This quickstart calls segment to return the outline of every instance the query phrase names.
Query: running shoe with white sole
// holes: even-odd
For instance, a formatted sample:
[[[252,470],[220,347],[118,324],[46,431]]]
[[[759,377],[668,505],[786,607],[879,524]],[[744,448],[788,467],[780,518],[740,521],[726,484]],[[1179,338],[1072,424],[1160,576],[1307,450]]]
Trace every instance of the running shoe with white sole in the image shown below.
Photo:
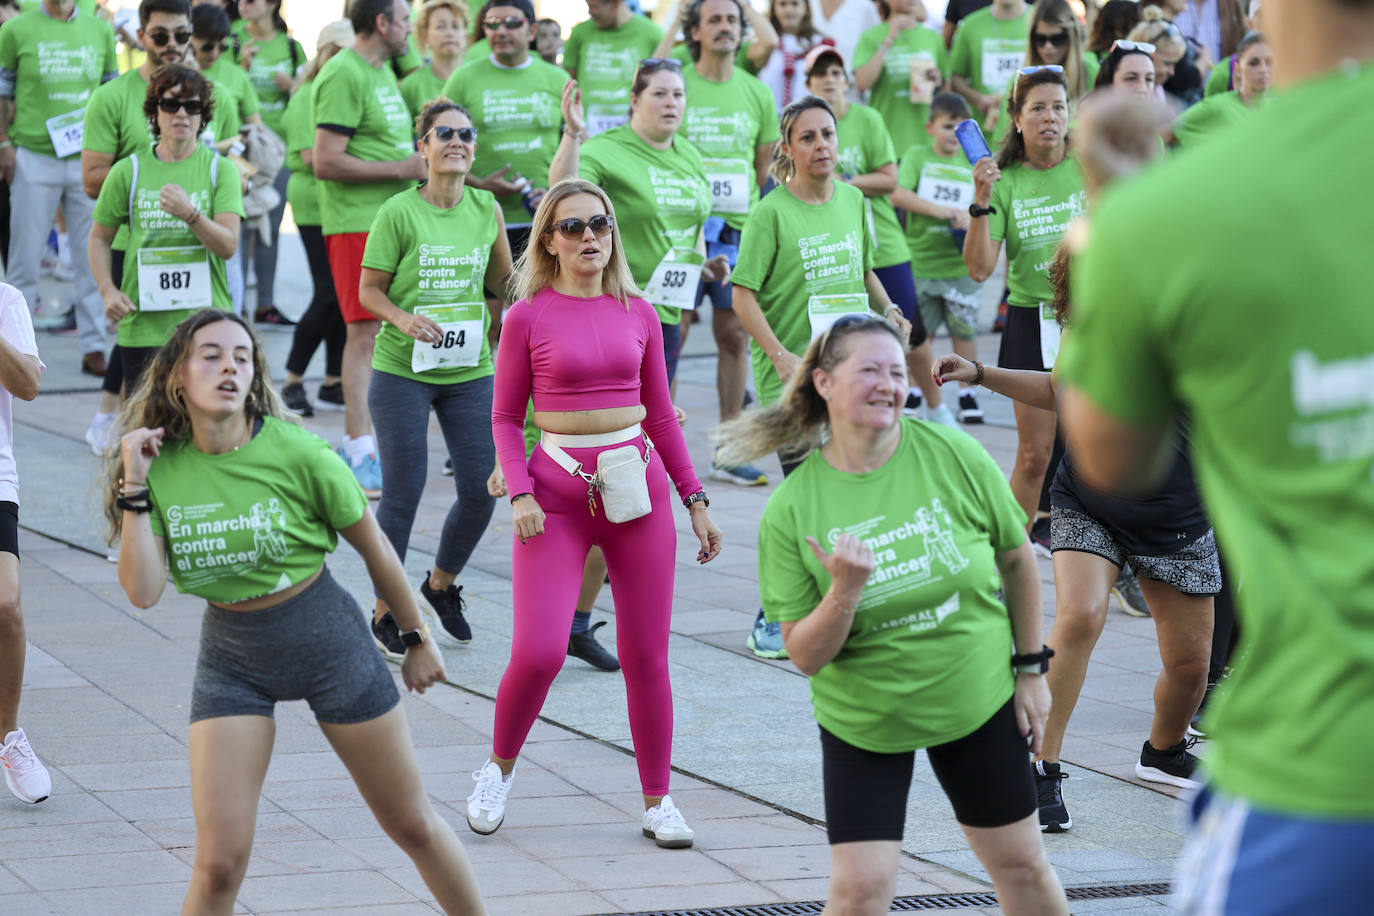
[[[320,385],[317,394],[317,404],[320,410],[345,410],[345,402],[343,390],[341,381]]]
[[[984,415],[971,389],[960,391],[959,400],[959,409],[958,418],[963,424],[974,425],[984,423]]]
[[[780,623],[770,623],[766,621],[762,609],[760,609],[745,645],[758,657],[769,659],[786,659],[788,655],[782,637]]]
[[[1111,594],[1115,595],[1124,613],[1134,617],[1151,617],[1151,612],[1141,590],[1135,573],[1128,564],[1123,566],[1111,590]]]
[[[93,454],[98,457],[105,457],[113,446],[116,415],[112,413],[97,413],[91,422],[85,434],[85,439]]]
[[[283,402],[287,409],[296,414],[303,417],[313,417],[314,411],[306,393],[303,383],[299,382],[292,382],[283,385],[281,392]]]
[[[1196,738],[1186,737],[1178,743],[1166,750],[1157,750],[1148,741],[1144,742],[1140,758],[1135,767],[1135,773],[1139,779],[1189,789],[1196,788],[1201,784],[1194,776],[1199,759],[1188,750],[1196,744]]]
[[[921,393],[908,391],[903,407],[903,413],[924,418],[924,413],[922,409],[923,401]]]
[[[1068,778],[1058,762],[1048,762],[1043,760],[1034,762],[1033,773],[1036,788],[1039,819],[1042,832],[1052,833],[1067,832],[1072,826],[1072,820],[1063,801],[1062,788],[1062,780]]]
[[[941,404],[929,409],[927,417],[928,422],[932,422],[952,428],[959,429],[959,424],[948,405],[941,403]]]
[[[452,584],[442,591],[432,588],[427,574],[420,584],[417,595],[433,609],[438,618],[441,630],[446,637],[461,645],[466,645],[471,641],[472,635],[471,629],[464,616],[465,601],[462,597],[462,586]]]
[[[379,620],[374,618],[371,623],[371,628],[374,639],[379,649],[385,657],[399,662],[404,659],[406,647],[401,639],[399,627],[392,614],[388,612]]]
[[[768,478],[761,470],[749,465],[733,466],[718,466],[713,463],[709,478],[741,486],[767,486]]]
[[[694,841],[694,832],[687,824],[683,816],[669,796],[664,795],[659,804],[646,810],[642,817],[641,826],[643,835],[653,839],[660,848],[690,848]]]
[[[503,823],[505,803],[513,780],[513,774],[503,775],[498,765],[489,760],[471,775],[476,785],[468,800],[466,811],[467,820],[471,830],[481,835],[489,835],[495,832]]]
[[[52,785],[49,773],[33,752],[23,729],[17,729],[8,733],[0,750],[0,763],[3,767],[7,786],[13,795],[26,803],[35,804],[46,800],[51,794]]]
[[[382,493],[382,477],[379,462],[375,453],[368,453],[360,463],[354,464],[350,462],[346,451],[343,446],[339,446],[336,450],[339,455],[348,464],[365,496],[371,500],[380,500]]]

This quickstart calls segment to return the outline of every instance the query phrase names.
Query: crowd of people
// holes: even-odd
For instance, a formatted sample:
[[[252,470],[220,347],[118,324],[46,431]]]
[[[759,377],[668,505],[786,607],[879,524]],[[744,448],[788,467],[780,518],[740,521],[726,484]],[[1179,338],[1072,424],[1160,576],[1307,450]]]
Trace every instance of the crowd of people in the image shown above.
[[[497,695],[491,753],[475,770],[465,820],[481,836],[501,828],[526,738],[566,657],[623,672],[647,837],[663,848],[692,847],[696,833],[670,795],[674,705],[668,659],[680,501],[704,565],[724,548],[702,480],[767,487],[760,460],[775,455],[783,472],[759,523],[759,611],[745,644],[759,658],[788,658],[809,679],[820,745],[834,913],[885,913],[894,893],[915,751],[923,749],[1006,913],[1068,913],[1041,834],[1070,831],[1062,743],[1114,593],[1128,613],[1153,618],[1162,668],[1134,773],[1142,780],[1198,791],[1179,898],[1188,913],[1354,912],[1367,893],[1374,798],[1351,764],[1371,748],[1373,562],[1361,547],[1374,519],[1372,325],[1355,310],[1371,279],[1348,245],[1362,235],[1360,201],[1336,207],[1278,172],[1335,183],[1345,150],[1367,148],[1374,8],[1369,0],[949,1],[941,33],[919,0],[683,0],[656,23],[628,0],[587,0],[588,18],[564,34],[528,0],[350,0],[306,52],[273,0],[141,0],[132,37],[143,58],[120,73],[115,31],[87,0],[44,0],[0,24],[0,166],[9,204],[0,322],[0,752],[11,793],[40,803],[53,785],[17,720],[24,659],[10,400],[38,395],[39,284],[50,234],[69,254],[81,370],[104,378],[86,442],[105,461],[104,499],[123,589],[136,607],[156,604],[167,584],[206,600],[188,736],[197,838],[186,912],[230,912],[247,867],[278,700],[305,698],[383,829],[405,851],[446,913],[483,912],[464,848],[427,800],[387,657],[420,693],[448,677],[435,641],[472,642],[460,576],[503,499],[512,520],[513,639]],[[715,346],[718,426],[709,468],[694,467],[674,402],[683,343],[706,312]],[[413,589],[402,567],[426,482],[432,411],[455,486],[431,568]],[[984,422],[979,387],[1012,399],[1018,447],[1009,479],[963,427]],[[283,302],[275,283],[286,203],[307,254],[310,302]],[[328,572],[339,534],[363,557],[374,589],[370,614]],[[276,326],[294,334],[279,390],[256,333]],[[615,654],[597,642],[591,607],[608,580],[616,609]],[[295,422],[321,408],[344,411],[343,440],[330,445]],[[1054,626],[1044,633],[1036,552],[1050,556],[1055,585]],[[1255,235],[1278,212],[1302,231],[1284,245]],[[993,325],[1001,334],[996,366],[980,362],[977,338]],[[325,376],[311,401],[305,373],[322,343]],[[1241,325],[1269,342],[1236,349]],[[1193,747],[1210,737],[1205,776]]]

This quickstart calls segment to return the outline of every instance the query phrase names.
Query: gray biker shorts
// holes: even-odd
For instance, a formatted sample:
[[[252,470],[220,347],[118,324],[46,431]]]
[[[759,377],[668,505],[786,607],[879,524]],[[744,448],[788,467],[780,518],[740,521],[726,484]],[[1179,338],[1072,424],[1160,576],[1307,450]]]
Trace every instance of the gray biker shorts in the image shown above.
[[[390,670],[373,643],[366,616],[351,595],[335,581],[326,567],[311,587],[278,605],[258,611],[233,611],[207,604],[203,617],[200,646],[192,695],[190,721],[233,715],[259,715],[272,718],[276,701],[306,699],[319,722],[331,724],[350,724],[368,721],[388,712],[400,699]]]

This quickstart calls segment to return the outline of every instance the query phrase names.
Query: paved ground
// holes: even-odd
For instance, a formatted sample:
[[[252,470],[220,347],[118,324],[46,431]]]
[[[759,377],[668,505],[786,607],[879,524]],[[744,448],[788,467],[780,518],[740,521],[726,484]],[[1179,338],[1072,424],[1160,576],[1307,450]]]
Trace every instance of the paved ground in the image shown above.
[[[698,833],[692,851],[660,851],[638,833],[638,794],[621,681],[572,659],[557,681],[520,763],[505,826],[491,838],[468,833],[461,812],[473,771],[488,752],[495,687],[509,652],[509,516],[501,506],[462,579],[476,636],[470,647],[444,649],[452,685],[404,701],[429,791],[442,814],[459,829],[493,913],[570,916],[822,899],[828,875],[816,736],[804,679],[787,664],[757,661],[742,647],[757,604],[756,523],[771,487],[746,490],[715,484],[712,512],[726,533],[726,552],[707,568],[694,564],[683,512],[670,658],[676,701],[674,797]],[[202,604],[171,593],[154,609],[139,612],[123,598],[101,537],[95,480],[98,464],[81,438],[97,400],[94,380],[79,374],[75,339],[40,333],[39,345],[49,368],[39,400],[16,404],[16,449],[22,480],[24,604],[30,643],[21,721],[54,776],[54,796],[33,808],[0,797],[0,911],[8,913],[163,913],[176,911],[189,874],[194,840],[185,745],[186,709]],[[434,912],[433,902],[403,855],[380,832],[301,703],[278,708],[278,740],[260,812],[255,854],[238,904],[241,913],[300,911],[394,914]],[[1067,886],[1167,882],[1181,844],[1178,805],[1170,794],[1134,780],[1132,766],[1149,726],[1152,682],[1159,669],[1152,624],[1112,611],[1064,748],[1074,832],[1046,838],[1052,860]],[[986,876],[966,848],[940,790],[922,760],[910,798],[899,894],[986,891]],[[709,331],[699,327],[689,339],[679,392],[696,465],[709,467],[708,431],[715,421],[714,362]],[[428,566],[451,492],[436,435],[431,437],[430,474],[406,565],[415,581]],[[990,424],[970,430],[1008,470],[1016,445],[1007,402],[987,397]],[[345,545],[330,561],[335,574],[365,603],[370,595],[358,558]],[[284,257],[282,304],[303,307],[303,255]],[[1075,902],[1073,912],[1162,909],[1164,897]],[[343,417],[325,412],[305,424],[323,436],[338,438]],[[262,337],[279,371],[291,336],[271,331]],[[1040,561],[1048,628],[1054,605],[1050,564]],[[595,616],[613,641],[615,619],[606,593]]]

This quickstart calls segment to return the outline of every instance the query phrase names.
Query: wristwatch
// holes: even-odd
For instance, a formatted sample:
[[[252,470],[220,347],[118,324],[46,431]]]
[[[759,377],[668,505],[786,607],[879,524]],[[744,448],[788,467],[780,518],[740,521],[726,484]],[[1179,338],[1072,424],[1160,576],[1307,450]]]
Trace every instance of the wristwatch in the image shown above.
[[[415,630],[405,631],[400,633],[400,638],[404,646],[408,649],[422,644],[430,636],[430,630],[427,623],[422,623],[421,627]]]
[[[1042,649],[1038,652],[1012,656],[1012,664],[1015,674],[1042,675],[1048,672],[1048,660],[1055,655],[1055,651],[1047,646],[1042,645]]]
[[[971,203],[968,208],[969,215],[973,218],[978,218],[997,213],[995,207],[981,207],[975,203]]]
[[[699,490],[682,499],[684,507],[690,510],[694,504],[700,502],[704,507],[709,508],[710,502],[704,490]]]

